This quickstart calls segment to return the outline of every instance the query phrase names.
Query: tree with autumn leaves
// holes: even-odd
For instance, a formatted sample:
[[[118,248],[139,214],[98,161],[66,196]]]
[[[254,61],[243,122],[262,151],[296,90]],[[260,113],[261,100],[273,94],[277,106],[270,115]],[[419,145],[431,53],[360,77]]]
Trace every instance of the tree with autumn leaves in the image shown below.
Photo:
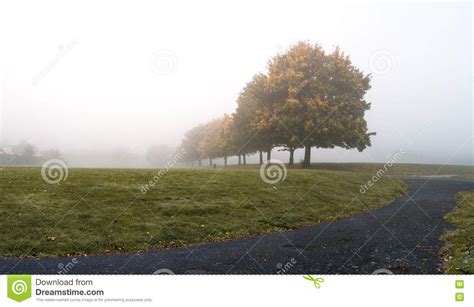
[[[356,148],[361,151],[370,145],[370,136],[376,133],[369,133],[364,116],[370,105],[363,97],[370,88],[370,75],[366,75],[352,64],[349,57],[338,48],[331,53],[327,53],[317,44],[299,42],[284,53],[276,55],[268,64],[268,74],[258,74],[244,87],[237,100],[237,110],[231,115],[227,115],[194,128],[186,133],[182,146],[186,148],[195,147],[186,154],[186,160],[193,161],[209,158],[211,166],[213,158],[224,158],[227,165],[227,156],[238,156],[245,165],[245,155],[258,153],[262,164],[264,151],[269,161],[272,148],[278,147],[290,152],[289,164],[294,164],[294,151],[299,148],[304,148],[305,152],[303,166],[310,166],[312,148],[327,148],[342,147],[347,149]]]

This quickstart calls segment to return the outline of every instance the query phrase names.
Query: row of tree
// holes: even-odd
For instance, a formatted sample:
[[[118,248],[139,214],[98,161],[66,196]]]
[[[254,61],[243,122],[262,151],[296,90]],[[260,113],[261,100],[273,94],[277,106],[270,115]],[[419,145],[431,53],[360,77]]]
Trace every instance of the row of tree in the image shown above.
[[[311,44],[307,42],[299,42],[291,47],[285,52],[277,55],[269,61],[267,74],[259,73],[244,87],[238,98],[236,111],[190,129],[185,135],[181,145],[186,150],[185,161],[190,162],[197,161],[201,165],[201,159],[208,159],[211,166],[213,158],[223,158],[226,165],[229,156],[239,156],[239,164],[246,162],[246,155],[259,153],[260,163],[263,163],[263,153],[267,152],[267,159],[271,158],[271,149],[277,147],[289,151],[289,164],[294,164],[294,151],[299,148],[305,148],[303,166],[310,166],[312,148],[327,148],[342,147],[347,149],[356,148],[361,151],[370,145],[370,136],[376,133],[368,132],[367,123],[364,117],[365,111],[369,110],[370,104],[363,98],[370,87],[370,75],[366,75],[352,64],[350,58],[337,47],[332,53],[326,53],[319,44]]]

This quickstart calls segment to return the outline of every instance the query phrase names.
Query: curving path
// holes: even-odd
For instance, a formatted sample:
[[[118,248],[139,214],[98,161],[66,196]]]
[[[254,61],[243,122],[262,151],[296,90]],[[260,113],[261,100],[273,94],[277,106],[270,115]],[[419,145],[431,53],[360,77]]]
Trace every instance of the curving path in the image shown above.
[[[348,218],[320,224],[297,230],[229,241],[192,246],[185,248],[137,253],[69,258],[40,259],[0,258],[0,274],[26,273],[35,274],[52,274],[60,272],[72,274],[151,274],[155,272],[167,272],[195,274],[203,273],[210,274],[275,274],[279,273],[298,274],[308,273],[335,274],[371,273],[375,270],[385,268],[395,273],[442,273],[443,265],[437,254],[443,244],[439,237],[452,226],[443,219],[444,215],[455,207],[455,194],[461,191],[474,190],[474,182],[461,180],[425,179],[406,179],[408,186],[407,196],[398,199],[385,207]]]

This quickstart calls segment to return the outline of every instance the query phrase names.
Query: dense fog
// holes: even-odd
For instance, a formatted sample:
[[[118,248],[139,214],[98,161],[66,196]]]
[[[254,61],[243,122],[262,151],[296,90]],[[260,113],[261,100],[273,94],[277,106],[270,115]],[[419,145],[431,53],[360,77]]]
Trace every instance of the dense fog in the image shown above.
[[[235,111],[237,96],[254,74],[267,71],[268,60],[298,41],[317,42],[330,52],[338,45],[351,59],[353,64],[367,74],[371,74],[371,88],[365,98],[372,106],[365,116],[370,131],[378,133],[372,139],[372,146],[361,152],[339,148],[329,149],[312,149],[312,162],[386,162],[393,154],[404,150],[399,162],[473,165],[472,116],[472,12],[470,4],[412,3],[387,5],[367,4],[337,6],[319,5],[310,1],[240,1],[233,4],[203,1],[194,3],[164,2],[159,10],[150,10],[146,2],[135,3],[133,7],[117,4],[112,8],[95,2],[93,7],[57,1],[54,13],[41,3],[31,1],[28,11],[21,2],[2,3],[0,11],[0,27],[16,31],[2,31],[0,43],[0,148],[4,154],[13,153],[32,156],[18,164],[38,164],[42,159],[57,158],[65,160],[71,167],[162,167],[176,152],[185,132],[196,125]],[[289,153],[274,148],[272,157],[287,162]],[[295,152],[295,164],[303,158],[303,148]],[[254,155],[247,157],[247,163],[258,163],[258,157]],[[3,157],[0,164],[8,164],[10,159]],[[229,163],[236,163],[236,158],[231,156]]]

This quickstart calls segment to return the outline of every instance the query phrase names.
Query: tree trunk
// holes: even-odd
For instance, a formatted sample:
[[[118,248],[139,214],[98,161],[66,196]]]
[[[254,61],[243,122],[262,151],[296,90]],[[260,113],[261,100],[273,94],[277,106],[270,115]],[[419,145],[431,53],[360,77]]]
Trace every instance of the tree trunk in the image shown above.
[[[305,146],[305,151],[303,165],[305,167],[309,167],[311,163],[311,146]]]
[[[246,157],[244,153],[243,158],[243,164],[246,165]]]
[[[227,166],[227,156],[224,156],[224,166]]]
[[[261,151],[259,151],[259,164],[262,165],[263,163],[263,152]]]
[[[268,152],[267,150],[267,162],[270,162],[271,158],[271,148]]]
[[[198,166],[201,167],[202,166],[202,162],[199,158],[198,162]]]
[[[238,156],[238,165],[241,165],[241,157],[239,153]]]
[[[293,148],[289,148],[290,155],[289,160],[289,165],[294,165],[294,153],[295,149]]]
[[[212,158],[209,158],[209,166],[212,167]]]

